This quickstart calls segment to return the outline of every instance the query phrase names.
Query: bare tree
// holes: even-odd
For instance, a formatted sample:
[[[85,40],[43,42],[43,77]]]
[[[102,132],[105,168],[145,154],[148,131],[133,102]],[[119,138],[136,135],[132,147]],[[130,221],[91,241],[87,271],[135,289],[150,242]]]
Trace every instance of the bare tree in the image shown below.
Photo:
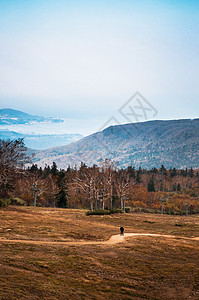
[[[116,190],[120,201],[120,205],[122,210],[125,210],[125,200],[127,199],[129,191],[129,187],[130,177],[128,173],[124,170],[119,170],[117,175],[116,182]]]
[[[26,150],[27,150],[24,144],[23,139],[19,139],[17,140],[0,140],[0,197],[7,197],[9,192],[14,190],[17,176],[21,175],[22,173],[24,164],[29,162],[30,158],[26,156]]]
[[[115,178],[114,177],[114,171],[116,170],[116,166],[114,162],[108,159],[106,159],[102,166],[102,167],[104,171],[104,183],[107,188],[108,193],[107,198],[107,205],[109,209],[112,209],[113,205],[113,187]]]
[[[94,207],[94,180],[92,172],[88,169],[86,168],[83,173],[79,174],[82,176],[78,176],[72,180],[74,184],[73,186],[76,190],[76,188],[80,188],[85,194],[86,195],[88,195],[90,206],[91,211],[93,211]]]

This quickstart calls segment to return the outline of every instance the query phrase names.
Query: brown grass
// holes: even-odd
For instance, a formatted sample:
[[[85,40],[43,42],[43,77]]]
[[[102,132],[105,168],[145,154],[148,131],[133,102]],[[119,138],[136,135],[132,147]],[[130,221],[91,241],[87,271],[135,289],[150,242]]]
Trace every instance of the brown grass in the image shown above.
[[[143,299],[199,299],[199,241],[195,240],[169,238],[161,237],[137,236],[127,238],[123,243],[112,245],[80,245],[76,246],[58,245],[37,245],[14,243],[0,243],[0,299]],[[172,235],[179,237],[192,237],[199,236],[199,216],[182,217],[177,216],[142,214],[129,214],[106,216],[85,216],[85,210],[54,209],[54,208],[11,207],[0,210],[0,238],[53,241],[93,241],[108,240],[111,235],[119,233],[119,226],[124,225],[125,232],[154,233]]]

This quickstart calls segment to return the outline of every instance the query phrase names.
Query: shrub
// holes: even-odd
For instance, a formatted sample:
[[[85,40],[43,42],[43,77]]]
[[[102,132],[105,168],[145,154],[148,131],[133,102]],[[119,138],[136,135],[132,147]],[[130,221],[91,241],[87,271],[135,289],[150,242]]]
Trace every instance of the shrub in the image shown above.
[[[108,213],[108,211],[104,210],[95,210],[93,211],[87,211],[86,214],[87,216],[92,215],[107,215]]]
[[[123,213],[123,210],[119,209],[111,209],[109,212],[109,214],[122,213]]]
[[[9,202],[10,205],[18,205],[22,206],[26,205],[26,203],[23,199],[17,198],[11,198]]]
[[[145,220],[143,222],[151,224],[154,224],[156,222]]]
[[[130,213],[131,212],[131,208],[130,207],[126,207],[125,210],[126,213]]]
[[[141,212],[141,208],[139,207],[135,207],[134,209],[133,207],[133,212]]]
[[[1,198],[0,199],[0,207],[6,207],[9,203],[9,199]]]
[[[87,211],[86,214],[87,216],[92,215],[108,215],[118,213],[122,213],[124,212],[120,209],[104,210],[99,209],[97,210],[91,211]]]

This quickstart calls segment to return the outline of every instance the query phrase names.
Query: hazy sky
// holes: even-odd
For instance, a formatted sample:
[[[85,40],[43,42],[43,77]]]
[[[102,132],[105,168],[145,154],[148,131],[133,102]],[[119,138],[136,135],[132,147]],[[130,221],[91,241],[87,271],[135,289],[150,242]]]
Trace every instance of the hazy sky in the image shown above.
[[[92,126],[93,118],[99,126],[115,113],[137,90],[153,105],[158,112],[156,119],[190,118],[199,117],[199,9],[199,1],[186,0],[154,1],[131,0],[111,1],[41,0],[24,1],[16,0],[0,0],[0,108],[8,107],[22,110],[28,113],[77,119],[87,119],[87,126],[90,117]]]

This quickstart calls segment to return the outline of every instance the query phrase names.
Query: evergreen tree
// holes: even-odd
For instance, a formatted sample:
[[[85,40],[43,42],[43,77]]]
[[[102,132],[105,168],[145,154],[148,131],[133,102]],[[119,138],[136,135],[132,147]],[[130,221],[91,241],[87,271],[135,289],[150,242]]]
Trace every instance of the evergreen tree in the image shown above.
[[[180,191],[181,190],[181,186],[179,182],[177,186],[177,191]]]
[[[141,183],[140,171],[138,169],[136,177],[136,181],[138,184]]]
[[[64,170],[61,170],[58,175],[57,185],[59,190],[57,194],[56,193],[57,206],[61,208],[67,208],[68,206],[68,196],[66,184],[66,178]]]
[[[193,178],[194,174],[194,173],[192,166],[188,173],[191,178]]]
[[[158,172],[157,168],[153,167],[155,168],[152,168],[151,173],[158,173]]]
[[[51,167],[51,174],[54,176],[56,176],[58,173],[57,165],[54,161],[53,164]]]
[[[61,188],[57,194],[56,197],[57,202],[57,206],[60,208],[66,208],[68,207],[67,194],[63,188]]]
[[[135,178],[135,168],[131,166],[129,166],[127,170],[130,176],[131,177]]]
[[[43,175],[43,171],[41,167],[40,167],[38,171],[39,176],[42,176]]]
[[[33,164],[30,169],[29,169],[31,173],[35,173],[38,172],[38,168],[37,164]]]
[[[170,169],[171,178],[172,177],[178,176],[177,175],[177,173],[176,168],[172,168],[174,169]]]
[[[155,192],[155,188],[154,177],[152,176],[148,184],[148,191],[151,192]]]
[[[141,167],[140,165],[139,168],[139,173],[142,174],[143,172],[142,168]]]
[[[50,166],[48,165],[49,166],[45,165],[43,177],[44,179],[48,177],[50,175],[51,171]]]
[[[161,165],[160,172],[161,174],[166,176],[167,175],[167,171],[165,167],[163,166],[165,165]]]

